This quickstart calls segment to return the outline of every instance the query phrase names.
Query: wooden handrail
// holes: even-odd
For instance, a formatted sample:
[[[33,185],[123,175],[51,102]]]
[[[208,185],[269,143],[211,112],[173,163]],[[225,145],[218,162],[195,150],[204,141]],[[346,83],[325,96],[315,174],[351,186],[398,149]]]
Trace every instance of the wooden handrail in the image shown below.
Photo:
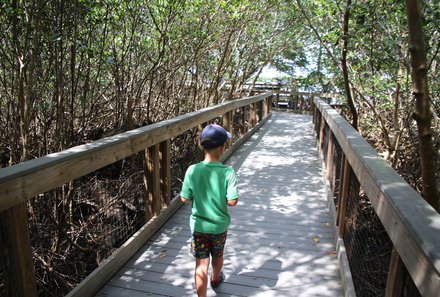
[[[350,166],[368,197],[411,277],[421,294],[428,297],[438,296],[440,289],[440,215],[409,185],[388,164],[359,134],[351,125],[326,103],[318,99],[314,99],[315,106],[319,110],[339,144]]]
[[[336,93],[326,93],[310,92],[290,91],[276,90],[271,91],[275,94],[289,95],[294,96],[303,96],[310,97],[329,98],[334,98],[336,99],[341,97],[341,95]]]
[[[0,169],[0,211],[22,203],[35,196],[53,189],[58,186],[136,153],[180,134],[187,130],[232,110],[255,103],[271,96],[271,92],[227,102],[150,125],[99,140],[91,143],[78,146],[6,168]]]

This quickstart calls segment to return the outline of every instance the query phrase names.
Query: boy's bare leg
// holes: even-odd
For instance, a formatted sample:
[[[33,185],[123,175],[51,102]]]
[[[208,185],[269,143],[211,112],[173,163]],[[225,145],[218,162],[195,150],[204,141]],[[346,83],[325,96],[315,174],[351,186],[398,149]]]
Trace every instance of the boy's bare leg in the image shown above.
[[[223,265],[223,256],[219,257],[213,257],[212,260],[212,275],[211,280],[214,281],[219,281],[220,279],[220,273],[222,269]]]
[[[208,276],[208,271],[210,262],[210,258],[202,259],[197,259],[196,257],[195,279],[195,284],[198,296],[199,297],[206,297],[207,292]]]

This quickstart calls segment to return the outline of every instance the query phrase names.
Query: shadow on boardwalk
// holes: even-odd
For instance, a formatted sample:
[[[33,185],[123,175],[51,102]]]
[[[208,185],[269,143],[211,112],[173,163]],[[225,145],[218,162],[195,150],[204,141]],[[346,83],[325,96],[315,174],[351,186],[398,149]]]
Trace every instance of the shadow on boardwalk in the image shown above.
[[[215,290],[209,289],[208,296],[343,296],[329,215],[326,205],[325,192],[313,134],[310,116],[275,113],[270,121],[228,160],[228,164],[234,167],[238,174],[240,196],[239,205],[230,209],[232,218],[225,253],[225,266],[226,281]],[[194,296],[193,274],[194,260],[189,253],[190,230],[188,226],[189,206],[183,206],[162,229],[101,291],[97,296]]]

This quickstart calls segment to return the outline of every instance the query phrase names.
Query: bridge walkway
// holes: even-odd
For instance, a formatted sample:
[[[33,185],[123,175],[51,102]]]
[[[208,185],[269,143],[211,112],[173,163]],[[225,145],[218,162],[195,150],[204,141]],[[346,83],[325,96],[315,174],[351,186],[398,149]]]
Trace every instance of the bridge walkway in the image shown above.
[[[327,207],[326,194],[310,116],[277,112],[273,112],[272,117],[255,135],[230,157],[227,163],[235,168],[238,177],[240,198],[238,206],[230,209],[232,219],[225,251],[224,270],[227,279],[215,291],[208,286],[208,296],[344,296],[332,232],[330,215]],[[191,207],[185,204],[161,229],[98,293],[97,296],[195,296],[193,276],[195,261],[189,253],[190,233],[188,222]]]

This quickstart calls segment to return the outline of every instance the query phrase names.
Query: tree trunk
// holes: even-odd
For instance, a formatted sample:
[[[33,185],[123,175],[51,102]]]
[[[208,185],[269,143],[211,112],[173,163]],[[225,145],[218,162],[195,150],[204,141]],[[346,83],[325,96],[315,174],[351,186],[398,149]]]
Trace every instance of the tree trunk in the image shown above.
[[[422,191],[422,195],[426,201],[439,212],[438,187],[436,181],[436,175],[435,164],[436,156],[433,146],[431,125],[432,117],[430,106],[427,72],[427,65],[426,52],[422,24],[421,5],[418,0],[407,0],[406,5],[409,33],[409,49],[411,56],[412,89],[415,100],[415,108],[413,116],[417,124],[420,147],[419,148],[420,152],[423,186]]]
[[[209,97],[212,98],[213,104],[218,104],[219,100],[218,88],[220,84],[220,82],[222,78],[222,72],[225,62],[226,59],[229,52],[229,49],[234,30],[231,30],[228,35],[224,46],[224,50],[222,53],[217,65],[216,72],[215,76],[210,86]]]
[[[401,83],[403,79],[405,71],[405,49],[403,45],[399,45],[399,67],[396,82],[395,93],[393,94],[391,99],[395,100],[394,101],[393,116],[393,128],[394,132],[392,142],[392,146],[390,149],[390,161],[393,168],[396,168],[397,163],[399,156],[399,148],[402,131],[403,127],[402,128],[403,119],[399,120],[399,111],[401,107],[401,100],[400,96],[401,90]]]
[[[350,10],[351,0],[346,0],[346,8],[344,14],[343,25],[342,48],[341,66],[343,74],[344,82],[344,87],[348,105],[352,115],[352,125],[356,130],[358,127],[358,116],[356,108],[355,108],[350,88],[350,82],[348,77],[347,54],[348,50],[349,24]]]

